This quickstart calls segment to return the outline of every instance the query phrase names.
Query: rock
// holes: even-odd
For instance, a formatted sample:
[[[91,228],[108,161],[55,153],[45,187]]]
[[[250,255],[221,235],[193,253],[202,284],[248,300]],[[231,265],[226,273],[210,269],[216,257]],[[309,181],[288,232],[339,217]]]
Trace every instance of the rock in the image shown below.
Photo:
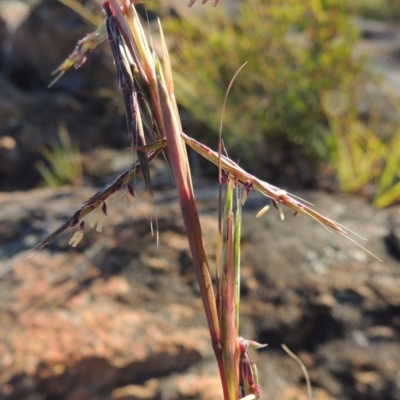
[[[373,280],[370,285],[375,289],[379,296],[382,296],[387,303],[395,307],[400,307],[400,300],[398,297],[397,290],[399,286],[400,282],[400,277],[386,276],[382,276],[376,275],[378,276],[374,276]]]
[[[128,150],[124,152],[107,148],[96,148],[83,157],[83,161],[84,171],[86,176],[90,176],[92,180],[96,183],[100,182],[104,184],[111,180],[110,177],[114,176],[124,170],[129,168],[132,164],[135,156]]]
[[[0,14],[0,68],[3,68],[5,57],[6,59],[7,45],[8,35],[6,22],[4,20]]]
[[[112,400],[151,400],[155,398],[157,394],[159,383],[157,379],[151,379],[143,385],[129,385],[116,389],[112,391],[111,396]]]
[[[115,276],[106,277],[86,263],[82,254],[71,264],[71,256],[67,254],[55,256],[41,252],[32,263],[21,262],[14,271],[13,278],[18,282],[14,304],[7,307],[7,312],[19,316],[19,324],[12,323],[12,319],[3,314],[2,323],[12,327],[7,336],[1,336],[3,360],[12,359],[13,368],[30,377],[35,377],[40,383],[40,390],[48,396],[60,396],[64,398],[87,398],[98,395],[114,387],[132,382],[140,383],[152,376],[165,376],[174,371],[184,370],[210,354],[208,343],[209,337],[206,327],[198,325],[199,306],[196,314],[192,308],[166,300],[156,313],[144,307],[127,307],[123,304],[138,304],[138,293],[131,293],[126,278]],[[2,382],[14,379],[8,374],[2,374]],[[13,396],[23,396],[14,387]],[[136,390],[136,399],[141,391],[143,396],[146,390]],[[16,358],[16,354],[24,355]],[[135,343],[132,347],[132,337]]]
[[[51,74],[68,56],[76,46],[76,42],[95,29],[81,17],[60,2],[51,0],[43,0],[33,7],[26,21],[18,28],[13,36],[10,66],[12,80],[24,88],[36,88],[45,89],[52,79]],[[87,63],[78,71],[71,70],[56,84],[56,88],[62,88],[70,92],[81,92],[98,89],[116,88],[116,81],[114,68],[109,46],[105,44],[97,49],[88,59]]]
[[[281,400],[309,400],[309,396],[308,396],[306,387],[302,387],[300,388],[292,386],[288,386],[281,392],[278,398]],[[334,400],[327,392],[319,388],[313,391],[315,398],[319,400]]]
[[[14,169],[18,163],[18,151],[17,146],[15,141],[12,137],[8,136],[2,136],[0,139],[0,175],[6,176],[10,171]]]
[[[179,399],[183,398],[203,400],[220,400],[223,396],[219,374],[216,368],[215,369],[214,374],[201,374],[197,371],[177,375],[170,379],[167,384],[164,383],[161,387],[161,393],[164,398],[174,398]]]
[[[0,68],[8,68],[9,57],[12,39],[12,35],[29,13],[29,7],[26,3],[17,0],[9,1],[5,0],[0,2]]]
[[[21,126],[26,115],[24,110],[28,107],[33,107],[35,101],[34,97],[19,90],[13,85],[2,75],[0,75],[0,81],[2,89],[0,93],[0,117],[3,122],[2,129],[2,135],[13,137],[16,130]]]
[[[385,242],[387,246],[389,253],[398,260],[400,260],[400,211],[396,208],[390,212],[388,219],[390,227],[390,230],[388,234],[385,239]]]
[[[143,398],[167,398],[172,400],[185,398],[208,399],[221,398],[219,380],[207,329],[175,192],[163,189],[155,195],[159,236],[159,246],[151,232],[149,220],[154,208],[146,193],[138,189],[134,208],[122,202],[109,206],[102,235],[87,229],[81,244],[74,250],[67,245],[73,229],[33,257],[21,260],[9,274],[6,268],[49,231],[59,226],[65,217],[93,194],[94,190],[66,188],[58,191],[40,189],[12,194],[0,193],[0,252],[4,260],[0,263],[0,323],[10,328],[0,331],[0,377],[1,397],[7,400],[21,399],[34,393],[63,400],[96,398],[100,400]],[[327,233],[314,222],[303,216],[281,222],[274,212],[257,220],[255,216],[264,203],[251,194],[243,215],[242,242],[243,289],[241,307],[241,335],[269,346],[260,352],[251,351],[250,355],[257,365],[264,398],[277,399],[306,396],[303,371],[279,346],[284,343],[303,360],[319,398],[349,400],[353,398],[398,400],[400,389],[396,373],[400,358],[398,305],[399,295],[396,284],[399,278],[398,263],[386,253],[385,239],[390,228],[390,210],[376,211],[359,199],[338,197],[306,192],[304,196],[323,211],[368,239],[367,248],[386,261],[382,263],[358,254],[354,244],[341,237]],[[197,191],[198,206],[202,216],[205,243],[210,255],[210,266],[215,262],[216,210],[217,192],[208,185]]]
[[[379,104],[379,116],[384,120],[398,120],[398,115],[389,96],[400,97],[400,79],[399,70],[400,60],[398,56],[400,47],[400,31],[397,24],[360,18],[353,20],[360,31],[361,37],[355,47],[355,54],[366,56],[369,64],[374,73],[379,77],[379,85],[373,82],[369,82],[365,85],[359,106],[361,112],[375,112],[378,108],[375,104]]]
[[[393,328],[386,326],[372,326],[366,330],[366,335],[370,341],[375,342],[373,343],[379,344],[383,342],[390,341],[388,342],[395,340],[396,336],[396,334]]]
[[[126,125],[123,109],[118,108],[117,82],[114,65],[107,42],[87,58],[88,62],[78,71],[73,70],[67,72],[56,87],[50,90],[46,87],[52,78],[51,73],[68,55],[75,48],[76,41],[94,29],[59,1],[45,0],[39,2],[29,11],[29,15],[23,20],[22,12],[18,14],[6,11],[17,8],[19,2],[0,2],[0,42],[6,55],[0,77],[1,90],[0,95],[0,118],[1,122],[0,137],[10,137],[15,143],[12,151],[6,148],[1,149],[0,186],[2,190],[27,188],[37,186],[38,182],[43,181],[37,169],[33,167],[38,160],[42,160],[41,150],[58,142],[58,128],[61,123],[65,124],[73,144],[77,144],[83,153],[98,146],[128,149],[131,141],[126,132]],[[110,178],[86,175],[89,181],[99,185]],[[100,89],[116,94],[104,97],[97,92]],[[6,15],[12,15],[14,19],[8,21]],[[11,24],[15,32],[8,28],[7,24]],[[1,19],[2,10],[5,20]],[[27,7],[25,2],[23,8]]]
[[[71,97],[59,93],[55,95],[50,93],[46,94],[36,95],[23,91],[12,84],[0,73],[0,84],[2,88],[0,92],[0,119],[2,123],[0,134],[1,141],[0,186],[3,190],[13,188],[25,188],[36,184],[40,177],[39,173],[34,166],[35,162],[41,157],[40,152],[44,147],[54,145],[58,140],[58,123],[65,122],[73,144],[79,143],[79,147],[83,150],[92,145],[101,130],[93,121],[93,117],[84,112],[79,103]],[[83,137],[79,131],[85,131],[87,135]],[[98,123],[104,122],[103,118],[99,118]],[[104,127],[110,127],[109,123],[104,123]]]
[[[90,110],[91,106],[86,100],[84,108],[82,103],[71,95],[59,92],[29,93],[15,86],[0,73],[0,119],[2,123],[0,131],[1,144],[0,177],[0,186],[3,190],[27,188],[37,185],[41,178],[38,171],[34,166],[37,161],[42,158],[40,151],[59,142],[58,133],[60,123],[64,123],[73,144],[78,145],[82,153],[101,142],[105,146],[122,147],[126,153],[125,164],[121,164],[121,155],[118,163],[115,159],[108,169],[108,173],[116,174],[122,172],[121,168],[127,163],[129,156],[133,162],[133,155],[127,150],[130,140],[126,132],[126,128],[123,114],[121,114],[121,123],[109,118],[109,114],[97,115],[99,104],[92,103],[94,109]],[[85,170],[90,173],[94,170],[93,176],[86,174],[87,179],[102,184],[110,179],[109,175],[100,178],[96,175],[99,171],[94,168]],[[96,151],[84,158],[88,165],[94,165],[100,163],[96,159]],[[106,107],[106,103],[100,103],[100,107]]]
[[[47,250],[36,255],[32,261],[22,261],[14,268],[11,280],[15,282],[14,300],[10,302],[0,317],[1,322],[11,327],[10,336],[0,338],[3,368],[12,365],[25,377],[34,379],[39,383],[40,391],[48,396],[60,396],[64,398],[85,399],[133,383],[137,386],[152,377],[166,376],[175,371],[182,371],[213,354],[209,344],[209,334],[205,326],[200,302],[194,297],[189,288],[180,288],[180,275],[172,276],[163,283],[165,271],[151,268],[146,271],[141,269],[138,250],[148,240],[149,247],[157,246],[150,232],[147,217],[143,221],[148,239],[141,239],[136,250],[129,238],[125,250],[121,248],[119,256],[125,255],[132,265],[132,270],[125,275],[118,276],[103,272],[92,264],[85,254],[64,252],[52,256]],[[14,385],[10,390],[9,398],[23,397],[26,385]],[[5,383],[14,380],[9,369],[7,373],[1,375],[1,381]],[[31,208],[27,205],[34,198],[26,199],[25,217],[29,219]],[[38,192],[43,204],[52,191]],[[144,298],[158,300],[148,307],[141,304]],[[2,244],[12,239],[12,233],[4,231]],[[115,247],[107,244],[104,257],[111,260],[107,251],[114,252]],[[19,323],[12,322],[10,315],[19,315]],[[136,398],[147,392],[135,388]],[[15,359],[15,354],[24,354],[23,358]],[[122,396],[120,391],[114,392],[112,396]],[[15,208],[8,202],[8,212]],[[140,288],[135,276],[140,277]],[[132,386],[129,393],[132,399]],[[132,338],[136,338],[132,347]],[[7,220],[12,224],[17,221]]]
[[[26,2],[15,0],[3,0],[0,4],[0,16],[5,22],[7,30],[11,33],[15,32],[15,31],[23,22],[27,17],[29,13],[29,6]]]

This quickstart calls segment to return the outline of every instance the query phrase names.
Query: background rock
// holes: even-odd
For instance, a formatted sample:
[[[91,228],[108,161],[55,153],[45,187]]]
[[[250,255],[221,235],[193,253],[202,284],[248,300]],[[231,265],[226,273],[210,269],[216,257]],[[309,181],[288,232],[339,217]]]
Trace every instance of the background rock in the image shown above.
[[[9,328],[0,332],[2,399],[26,399],[34,393],[42,399],[151,399],[220,399],[220,385],[175,192],[166,190],[156,193],[159,247],[148,223],[153,205],[147,202],[147,195],[139,190],[135,207],[126,208],[124,201],[111,207],[103,233],[87,232],[82,243],[75,250],[66,245],[73,232],[68,233],[31,258],[22,259],[9,273],[7,267],[18,259],[47,232],[57,227],[65,217],[65,213],[73,210],[93,193],[90,189],[53,191],[40,189],[25,193],[2,194],[0,198],[0,240],[4,257],[0,287],[0,322]],[[398,372],[400,357],[399,335],[400,275],[398,261],[388,255],[385,238],[390,229],[389,217],[396,209],[377,212],[356,198],[343,198],[313,193],[306,196],[320,210],[367,238],[366,247],[385,262],[379,262],[341,236],[328,232],[304,216],[280,222],[277,214],[272,213],[255,220],[255,214],[266,201],[252,194],[247,204],[243,222],[241,332],[243,336],[270,345],[264,350],[254,355],[266,399],[280,399],[304,393],[303,376],[298,364],[282,351],[280,344],[285,343],[300,356],[307,367],[314,387],[323,399],[398,399],[400,395]],[[203,186],[197,194],[206,244],[212,266],[215,259],[216,211],[217,191]]]
[[[15,142],[15,150],[18,154],[17,158],[4,158],[0,167],[0,189],[5,190],[35,187],[40,179],[37,169],[32,167],[41,156],[40,151],[58,141],[58,125],[65,122],[69,134],[73,143],[78,145],[83,153],[99,146],[126,149],[130,144],[130,139],[126,133],[126,124],[123,109],[120,105],[115,70],[109,47],[105,42],[88,59],[84,66],[78,70],[72,69],[50,89],[46,86],[53,80],[52,73],[73,50],[78,40],[95,28],[58,1],[44,0],[29,8],[26,3],[14,2],[0,2],[0,40],[2,52],[0,63],[0,83],[2,87],[0,94],[0,139],[9,135]],[[98,4],[88,0],[85,4]]]
[[[66,58],[75,47],[76,43],[95,28],[76,13],[58,1],[44,0],[33,7],[25,21],[17,28],[12,38],[12,44],[10,66],[12,79],[17,85],[26,89],[45,89],[50,82],[52,73]],[[79,71],[71,71],[61,80],[56,84],[56,88],[62,88],[70,92],[84,92],[90,90],[115,88],[114,81],[114,68],[109,47],[105,42],[87,61],[87,65]],[[96,2],[86,1],[87,5],[95,6]]]

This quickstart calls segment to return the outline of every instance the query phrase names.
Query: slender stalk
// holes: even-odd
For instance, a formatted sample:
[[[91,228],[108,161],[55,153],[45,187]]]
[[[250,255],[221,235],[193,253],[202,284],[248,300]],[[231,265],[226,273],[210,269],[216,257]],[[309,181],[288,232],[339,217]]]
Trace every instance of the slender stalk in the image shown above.
[[[221,270],[220,289],[221,305],[219,317],[221,326],[222,356],[224,364],[224,368],[229,390],[230,399],[239,399],[238,359],[238,352],[237,341],[238,333],[236,328],[235,315],[235,308],[234,255],[234,234],[235,228],[233,208],[233,201],[234,181],[228,180],[226,187],[226,193],[225,210],[222,223],[222,231],[220,236],[222,253],[221,259]]]
[[[223,388],[224,399],[229,400],[233,400],[229,393],[228,387],[225,375],[221,344],[220,327],[218,318],[214,292],[204,245],[201,227],[193,189],[191,176],[185,144],[180,134],[182,130],[179,117],[175,112],[177,105],[171,105],[176,100],[167,95],[167,90],[164,86],[160,86],[160,101],[164,122],[168,153],[171,164],[172,172],[177,186],[181,208],[195,269],[211,337],[213,349],[216,356]]]
[[[173,92],[172,75],[167,57],[164,57],[163,69],[158,59],[149,46],[134,7],[127,0],[123,0],[123,13],[121,10],[117,0],[110,0],[103,3],[104,9],[110,8],[113,17],[126,46],[127,51],[132,59],[132,71],[138,70],[139,77],[134,76],[133,79],[140,80],[149,99],[152,117],[163,132],[167,143],[166,149],[171,169],[178,191],[183,218],[193,259],[195,269],[213,346],[220,372],[225,400],[232,400],[228,393],[222,358],[220,328],[215,301],[214,291],[205,250],[199,217],[193,189],[191,176],[185,144],[181,136],[182,128]],[[165,42],[163,41],[163,53],[167,54]],[[137,89],[132,84],[133,90]],[[124,14],[129,18],[126,20]]]

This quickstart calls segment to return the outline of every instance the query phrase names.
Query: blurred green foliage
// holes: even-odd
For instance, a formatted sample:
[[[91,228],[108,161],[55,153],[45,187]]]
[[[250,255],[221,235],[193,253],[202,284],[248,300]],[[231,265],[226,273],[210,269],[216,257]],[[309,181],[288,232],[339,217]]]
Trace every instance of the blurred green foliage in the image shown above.
[[[380,114],[378,107],[373,107],[370,111],[368,121],[350,117],[340,110],[329,108],[329,99],[325,98],[324,104],[332,132],[327,141],[327,146],[330,153],[330,161],[335,171],[341,190],[350,193],[365,193],[372,199],[373,205],[380,209],[400,201],[400,118],[395,121],[384,121]],[[400,101],[394,96],[387,93],[387,97],[391,100],[398,117],[400,115]]]
[[[352,56],[353,46],[358,37],[347,13],[345,0],[316,0],[308,2],[301,0],[254,0],[244,3],[236,19],[227,18],[222,8],[213,9],[201,18],[177,19],[164,22],[164,27],[173,43],[171,47],[174,58],[174,75],[178,100],[194,118],[200,121],[214,133],[218,129],[224,95],[232,76],[244,61],[248,63],[235,82],[229,96],[224,122],[224,139],[231,156],[239,158],[242,165],[254,170],[256,160],[261,160],[257,168],[267,165],[263,161],[290,148],[299,154],[307,153],[309,158],[314,160],[329,157],[326,150],[327,120],[320,97],[326,92],[338,90],[345,93],[348,100],[345,111],[349,114],[356,114],[357,88],[366,75],[363,63]],[[214,146],[217,141],[217,136],[201,137]]]
[[[362,90],[372,77],[363,60],[354,58],[354,45],[359,35],[351,19],[351,11],[357,11],[371,3],[366,0],[360,0],[357,7],[345,0],[314,0],[307,2],[300,0],[254,0],[243,4],[236,18],[227,17],[221,8],[212,10],[201,17],[187,19],[171,19],[163,25],[172,42],[173,65],[178,101],[190,115],[190,122],[199,121],[204,129],[200,134],[202,140],[215,147],[224,95],[232,77],[244,61],[248,63],[235,82],[228,99],[224,122],[224,140],[231,157],[238,158],[244,167],[259,173],[263,167],[280,166],[283,170],[289,163],[295,170],[305,159],[309,169],[327,161],[335,173],[340,189],[345,192],[367,194],[377,207],[384,207],[400,200],[400,149],[400,128],[400,124],[386,122],[369,109],[372,118],[369,122],[359,113],[358,106]],[[396,110],[400,117],[400,106]]]
[[[64,185],[72,185],[79,186],[83,184],[82,161],[82,157],[79,148],[72,145],[66,125],[62,122],[60,122],[58,128],[59,143],[44,148],[41,152],[42,155],[47,162],[47,165],[42,161],[36,162],[36,167],[42,176],[43,179],[48,187],[58,188]]]
[[[224,120],[223,137],[230,156],[239,160],[242,166],[268,179],[274,178],[276,173],[289,174],[293,183],[297,170],[314,177],[317,166],[327,162],[334,172],[341,190],[346,192],[368,194],[377,207],[384,207],[400,200],[400,149],[400,130],[400,123],[388,123],[369,109],[370,121],[365,122],[365,116],[360,116],[358,106],[362,90],[371,78],[363,60],[354,58],[354,46],[359,36],[352,19],[352,15],[393,20],[400,16],[400,0],[309,0],[253,0],[244,2],[235,18],[224,13],[224,7],[210,8],[198,17],[191,13],[189,18],[170,18],[163,21],[173,58],[174,80],[179,104],[185,108],[188,130],[210,146],[216,148],[223,101],[226,90],[234,74],[244,62],[248,63],[235,82],[229,96]],[[155,12],[165,13],[166,5],[164,0],[155,0],[146,4]],[[68,4],[77,0],[59,0]],[[400,106],[394,105],[400,117]]]

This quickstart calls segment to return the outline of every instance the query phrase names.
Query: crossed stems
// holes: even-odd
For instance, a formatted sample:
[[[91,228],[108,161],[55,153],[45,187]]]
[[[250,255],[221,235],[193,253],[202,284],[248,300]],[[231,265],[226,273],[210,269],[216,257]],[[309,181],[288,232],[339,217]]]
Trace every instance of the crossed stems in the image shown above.
[[[221,314],[217,309],[217,304],[205,251],[199,217],[195,200],[185,144],[216,165],[220,166],[228,180],[244,187],[246,196],[254,189],[269,198],[279,211],[283,220],[281,204],[291,208],[295,215],[302,213],[311,217],[327,228],[349,237],[350,231],[332,220],[321,215],[299,200],[282,190],[263,181],[248,173],[227,157],[217,153],[206,146],[183,133],[175,97],[169,56],[161,28],[160,27],[163,64],[150,48],[132,2],[128,0],[122,0],[122,8],[116,0],[104,1],[103,6],[106,16],[106,28],[117,71],[119,86],[124,100],[128,128],[132,141],[132,146],[137,152],[137,161],[126,171],[94,195],[58,229],[33,248],[33,252],[37,251],[68,229],[75,226],[84,227],[83,218],[100,207],[103,214],[107,215],[106,199],[122,190],[134,195],[130,182],[141,171],[148,190],[152,196],[149,167],[149,163],[162,152],[169,165],[178,190],[183,218],[185,225],[214,350],[218,363],[225,400],[239,399],[238,384],[234,390],[224,369],[223,346],[227,345],[221,334]],[[241,354],[240,359],[243,365],[247,365],[246,357]]]

